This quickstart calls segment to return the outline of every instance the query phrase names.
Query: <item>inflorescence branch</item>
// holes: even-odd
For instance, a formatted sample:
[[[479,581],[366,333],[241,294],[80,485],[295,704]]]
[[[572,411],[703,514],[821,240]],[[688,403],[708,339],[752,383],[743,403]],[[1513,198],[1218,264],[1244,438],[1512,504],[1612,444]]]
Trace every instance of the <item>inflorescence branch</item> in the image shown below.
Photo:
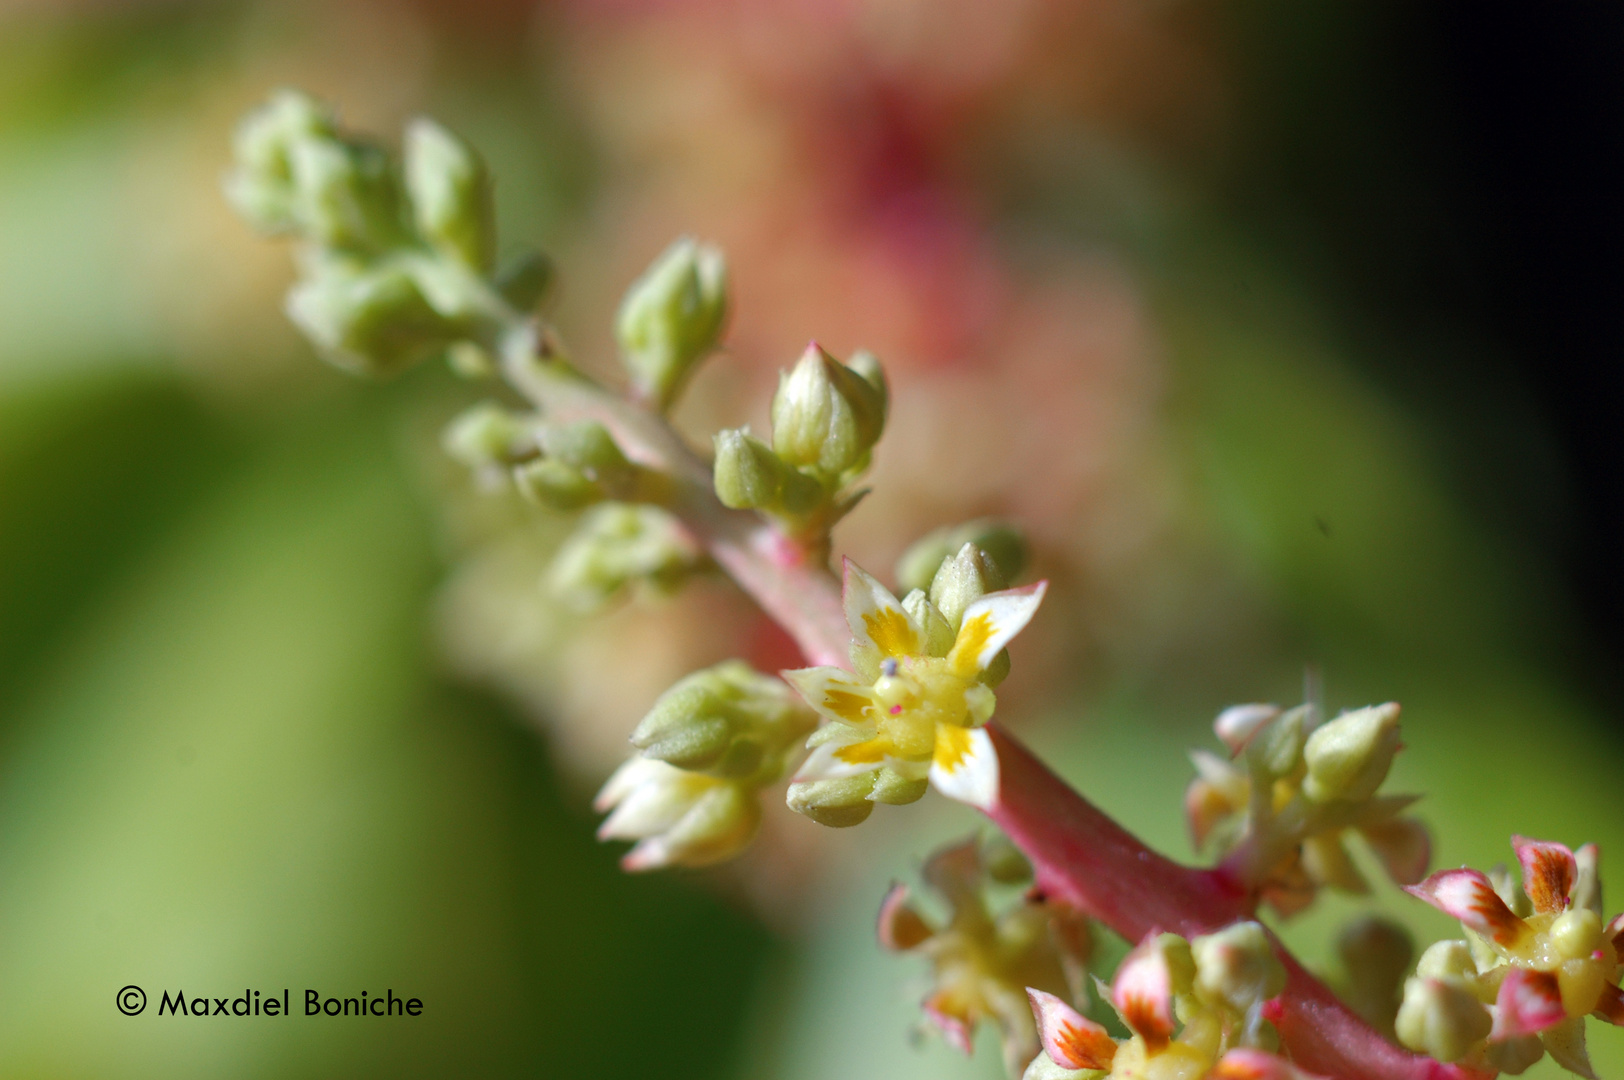
[[[902,599],[848,559],[839,577],[829,568],[830,530],[867,492],[858,486],[885,425],[890,393],[877,359],[862,351],[841,362],[813,343],[780,382],[766,439],[741,428],[717,433],[711,462],[693,451],[663,415],[726,329],[728,270],[719,251],[684,238],[671,246],[628,291],[615,323],[629,388],[618,393],[581,374],[538,311],[552,272],[537,253],[496,264],[490,176],[474,150],[427,119],[409,125],[401,160],[339,129],[330,110],[299,93],[282,92],[240,125],[226,194],[256,228],[296,239],[302,276],[288,296],[288,314],[333,364],[354,372],[387,376],[437,354],[467,378],[502,377],[530,411],[488,402],[462,415],[445,433],[446,451],[474,471],[555,512],[580,513],[575,535],[559,550],[549,579],[560,602],[599,605],[629,586],[670,590],[707,566],[721,569],[795,640],[810,667],[773,676],[733,660],[687,676],[665,693],[631,735],[635,753],[599,793],[603,838],[636,841],[622,863],[632,871],[720,862],[747,846],[760,820],[760,793],[789,774],[788,806],[828,826],[858,825],[879,805],[915,802],[930,787],[981,810],[1008,840],[970,841],[932,856],[925,877],[954,913],[934,926],[896,885],[880,910],[880,943],[927,957],[934,971],[925,1017],[963,1050],[984,1018],[999,1027],[1009,1068],[1032,1080],[1185,1077],[1213,1080],[1466,1080],[1522,1071],[1545,1053],[1585,1077],[1584,1018],[1624,1021],[1624,915],[1603,924],[1596,850],[1516,839],[1522,884],[1464,869],[1426,877],[1431,839],[1405,811],[1415,799],[1380,792],[1399,745],[1396,703],[1326,717],[1321,707],[1233,706],[1214,725],[1228,755],[1199,751],[1185,805],[1195,845],[1216,855],[1214,868],[1185,867],[1151,850],[1054,774],[995,721],[995,688],[1010,671],[1006,646],[1037,614],[1047,583],[1011,587],[1026,559],[1018,534],[986,520],[939,530],[915,544],[897,567]],[[1347,1005],[1254,920],[1262,904],[1288,918],[1326,888],[1361,894],[1370,888],[1343,845],[1357,835],[1396,883],[1463,922],[1467,940],[1434,944],[1405,981],[1414,949],[1401,929],[1368,921],[1344,935]],[[1098,993],[1131,1035],[1122,1040],[1083,1014],[1090,918],[1137,945]],[[1031,882],[1016,905],[994,914],[989,889]]]

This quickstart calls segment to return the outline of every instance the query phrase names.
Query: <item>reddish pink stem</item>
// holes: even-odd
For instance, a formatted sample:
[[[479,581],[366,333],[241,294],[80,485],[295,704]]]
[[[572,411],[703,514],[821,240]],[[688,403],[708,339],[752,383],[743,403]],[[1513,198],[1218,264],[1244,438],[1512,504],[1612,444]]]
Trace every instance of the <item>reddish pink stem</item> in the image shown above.
[[[989,727],[1001,766],[1001,800],[987,813],[1034,862],[1039,887],[1092,916],[1132,942],[1157,928],[1187,935],[1209,932],[1251,915],[1257,901],[1226,871],[1187,868],[1153,851],[1082,797],[996,724]],[[510,380],[555,419],[592,418],[604,423],[630,458],[666,474],[672,481],[669,504],[722,568],[794,637],[810,663],[844,666],[850,639],[842,611],[838,582],[819,559],[808,558],[753,514],[725,509],[711,491],[709,469],[659,416],[610,394],[562,366],[536,361],[521,344],[504,368]],[[1286,1047],[1301,1067],[1338,1080],[1476,1080],[1473,1073],[1405,1052],[1389,1043],[1342,1004],[1277,942],[1277,950],[1290,975],[1276,1021]]]
[[[1134,943],[1155,928],[1190,935],[1210,932],[1252,915],[1257,901],[1223,871],[1189,868],[1155,853],[1066,784],[1024,746],[994,723],[988,726],[1001,769],[999,801],[986,813],[1033,862],[1039,888],[1087,913]],[[1277,940],[1275,949],[1288,971],[1288,984],[1279,1001],[1278,1030],[1293,1060],[1306,1070],[1339,1080],[1472,1080],[1474,1073],[1402,1050],[1384,1039],[1305,970]]]

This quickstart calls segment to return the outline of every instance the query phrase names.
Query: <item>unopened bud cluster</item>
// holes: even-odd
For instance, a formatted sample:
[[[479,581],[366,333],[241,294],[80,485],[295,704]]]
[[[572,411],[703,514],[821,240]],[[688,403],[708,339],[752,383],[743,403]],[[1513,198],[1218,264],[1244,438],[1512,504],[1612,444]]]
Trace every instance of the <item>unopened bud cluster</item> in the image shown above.
[[[1425,951],[1405,987],[1395,1026],[1399,1040],[1411,1049],[1482,1072],[1520,1074],[1545,1055],[1578,1076],[1593,1077],[1586,1048],[1585,1017],[1594,1016],[1614,1025],[1624,1024],[1624,994],[1618,987],[1624,953],[1624,914],[1604,923],[1595,846],[1589,844],[1575,852],[1560,844],[1513,837],[1513,844],[1523,873],[1520,889],[1500,866],[1490,876],[1467,868],[1439,872],[1408,891],[1461,922],[1467,938],[1437,942]]]
[[[923,956],[930,964],[930,988],[921,1005],[928,1025],[954,1047],[969,1055],[977,1027],[985,1020],[997,1029],[1009,1075],[1016,1076],[1039,1049],[1037,1030],[1027,1003],[1027,986],[1071,998],[1080,992],[1093,941],[1086,920],[1060,905],[1028,895],[994,915],[988,896],[999,885],[1016,885],[1030,879],[1030,867],[1002,837],[987,843],[973,839],[935,852],[923,867],[926,882],[948,907],[947,919],[935,923],[913,905],[905,885],[894,885],[882,904],[878,927],[879,942],[887,949]]]
[[[645,471],[629,462],[603,424],[590,420],[554,424],[533,413],[519,414],[490,402],[466,410],[448,426],[441,440],[448,455],[465,466],[488,487],[511,486],[526,499],[551,510],[570,511],[591,507],[554,557],[546,583],[556,597],[583,611],[600,607],[632,583],[663,593],[672,592],[705,563],[704,554],[675,517],[657,506],[614,500],[634,500],[658,486]]]
[[[1351,711],[1321,723],[1316,708],[1307,704],[1286,711],[1270,705],[1239,705],[1223,711],[1215,722],[1215,732],[1231,751],[1230,760],[1200,749],[1190,755],[1198,773],[1186,792],[1186,814],[1195,846],[1213,848],[1234,875],[1285,916],[1304,908],[1326,885],[1348,893],[1366,893],[1370,887],[1344,845],[1347,832],[1359,833],[1393,880],[1405,885],[1421,880],[1430,859],[1430,838],[1419,821],[1401,814],[1415,798],[1378,795],[1399,747],[1399,706],[1391,703]]]
[[[660,698],[631,736],[638,753],[619,768],[597,796],[596,809],[609,814],[599,830],[599,838],[636,840],[622,865],[637,872],[669,866],[701,866],[734,857],[752,840],[761,817],[759,790],[780,780],[800,742],[816,722],[811,713],[780,680],[759,673],[735,659],[685,677]]]
[[[1306,1076],[1278,1055],[1279,1037],[1266,1015],[1270,1002],[1284,990],[1287,976],[1266,930],[1256,922],[1240,922],[1208,935],[1188,938],[1152,930],[1122,961],[1110,986],[1100,985],[1102,996],[1131,1034],[1121,1041],[1062,999],[1033,987],[1028,992],[1044,1049],[1025,1070],[1025,1080],[1301,1080]]]
[[[414,120],[407,129],[399,167],[383,149],[340,131],[331,110],[303,94],[283,90],[242,122],[235,135],[235,163],[226,180],[226,193],[242,215],[262,231],[301,239],[300,279],[286,298],[290,317],[333,363],[353,371],[388,375],[454,346],[461,350],[463,369],[480,366],[467,358],[490,343],[513,312],[535,302],[545,284],[544,262],[529,254],[500,275],[494,272],[493,208],[489,173],[473,148],[430,120]]]
[[[871,354],[860,352],[844,365],[812,342],[792,370],[783,374],[771,405],[771,442],[758,439],[745,428],[722,431],[715,438],[714,484],[718,499],[731,508],[760,510],[784,522],[792,532],[826,530],[856,503],[856,496],[842,496],[843,490],[868,468],[872,449],[883,432],[888,404],[886,383],[878,363]]]
[[[579,610],[588,611],[601,607],[630,584],[658,593],[674,593],[688,578],[706,564],[705,553],[676,517],[657,506],[611,502],[587,509],[575,531],[556,552],[546,582],[553,595]]]

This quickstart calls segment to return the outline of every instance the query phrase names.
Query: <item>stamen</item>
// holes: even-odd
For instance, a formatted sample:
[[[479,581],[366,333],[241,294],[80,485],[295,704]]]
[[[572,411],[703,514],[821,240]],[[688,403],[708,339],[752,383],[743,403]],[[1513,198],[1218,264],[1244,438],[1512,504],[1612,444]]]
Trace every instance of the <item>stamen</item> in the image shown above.
[[[894,658],[888,658],[882,661],[881,668],[882,674],[887,677],[896,677],[898,670],[898,661]]]

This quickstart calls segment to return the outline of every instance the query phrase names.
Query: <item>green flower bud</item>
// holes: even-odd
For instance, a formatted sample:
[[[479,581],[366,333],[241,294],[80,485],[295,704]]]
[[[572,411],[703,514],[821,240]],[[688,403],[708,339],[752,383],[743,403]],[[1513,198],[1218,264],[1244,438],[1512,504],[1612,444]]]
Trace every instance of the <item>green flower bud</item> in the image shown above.
[[[1423,977],[1410,979],[1405,983],[1404,996],[1395,1023],[1396,1034],[1404,1046],[1444,1062],[1454,1062],[1463,1057],[1489,1035],[1493,1023],[1490,1011],[1466,989],[1448,982]]]
[[[605,503],[588,511],[574,535],[557,552],[549,576],[549,585],[555,595],[581,609],[597,608],[630,582],[641,582],[661,592],[672,592],[702,563],[701,551],[674,517],[654,506]]]
[[[458,262],[438,257],[420,255],[401,260],[403,267],[408,269],[427,303],[452,326],[456,334],[474,336],[481,321],[493,323],[500,319],[500,313],[486,284],[477,274]]]
[[[455,374],[466,379],[484,378],[496,373],[496,363],[490,352],[482,346],[472,341],[456,341],[448,348],[447,355],[448,365]]]
[[[539,307],[547,296],[555,279],[555,266],[546,255],[537,251],[527,251],[506,263],[496,274],[494,284],[508,304],[521,313],[532,313]]]
[[[375,253],[403,245],[407,239],[402,225],[399,187],[387,154],[376,146],[333,139],[314,138],[294,140],[288,148],[295,186],[295,212],[300,230],[311,241],[332,248]]]
[[[1284,713],[1259,729],[1246,745],[1244,753],[1248,768],[1256,780],[1260,779],[1267,782],[1290,775],[1301,762],[1304,744],[1304,729],[1309,717],[1309,706],[1298,706]]]
[[[768,446],[748,433],[748,429],[731,429],[719,432],[715,437],[714,487],[720,501],[726,506],[736,509],[757,509],[776,504],[785,467]]]
[[[794,520],[809,515],[823,503],[825,492],[817,481],[785,464],[767,445],[743,428],[719,432],[715,437],[714,485],[719,499],[723,504],[736,509],[759,509]]]
[[[472,469],[488,469],[494,466],[505,466],[534,455],[535,449],[531,428],[520,418],[496,403],[485,402],[468,409],[453,420],[442,435],[442,447],[451,458]]]
[[[482,160],[469,145],[433,121],[421,117],[407,124],[404,142],[404,175],[418,233],[440,254],[456,259],[474,271],[485,272],[492,266],[494,245],[494,212],[490,176]]]
[[[887,767],[883,767],[873,773],[873,787],[868,797],[875,802],[890,805],[907,805],[920,800],[926,794],[929,785],[928,778],[909,776]]]
[[[992,519],[979,519],[968,523],[936,529],[910,546],[895,566],[895,574],[903,590],[928,589],[943,562],[956,553],[967,543],[986,553],[999,570],[1005,582],[1012,582],[1021,574],[1027,560],[1027,545],[1021,533],[1012,526]]]
[[[1363,800],[1374,794],[1386,777],[1399,745],[1399,707],[1395,702],[1346,713],[1324,724],[1309,737],[1303,751],[1308,770],[1303,789],[1308,797],[1317,801],[1336,799]]]
[[[847,827],[861,824],[871,813],[875,804],[869,797],[875,787],[877,772],[867,772],[855,776],[837,779],[791,783],[786,794],[787,805],[793,811],[828,827]]]
[[[1281,993],[1285,987],[1286,971],[1274,952],[1265,930],[1256,922],[1247,921],[1238,923],[1212,934],[1196,937],[1189,942],[1195,966],[1194,988],[1198,996],[1214,1005],[1224,1005],[1238,1013],[1245,1013],[1254,1006]]]
[[[933,657],[944,657],[951,651],[956,639],[955,630],[921,590],[915,589],[902,599],[902,606],[916,624],[924,629],[924,643],[926,654]]]
[[[871,352],[865,349],[859,349],[853,353],[845,365],[866,380],[877,392],[879,401],[880,421],[882,428],[888,414],[889,396],[888,383],[878,358]]]
[[[961,624],[965,610],[984,595],[1006,588],[1007,582],[995,560],[967,541],[954,556],[943,561],[930,584],[930,599],[955,633]]]
[[[398,267],[382,265],[369,269],[344,258],[312,258],[307,268],[307,276],[290,290],[286,303],[288,316],[332,364],[354,373],[381,375],[395,374],[448,346],[458,334],[458,327],[448,321],[427,302],[413,276]]]
[[[1467,941],[1461,940],[1442,940],[1431,945],[1423,953],[1416,966],[1416,973],[1420,978],[1460,984],[1478,978],[1479,968]]]
[[[551,458],[538,458],[513,467],[513,479],[520,493],[528,500],[551,509],[566,512],[576,510],[603,500],[605,496],[602,488],[579,470],[561,461]]]
[[[1344,998],[1356,1012],[1380,1031],[1391,1036],[1402,986],[1414,956],[1414,945],[1408,930],[1389,919],[1377,916],[1366,916],[1353,921],[1337,936],[1336,949],[1348,977]]]
[[[815,344],[810,344],[792,371],[782,375],[771,408],[774,450],[789,465],[813,469],[831,482],[863,462],[883,430],[885,403],[880,391],[860,375],[841,364]]]
[[[330,109],[298,91],[286,90],[276,92],[266,104],[250,112],[238,125],[233,137],[234,167],[225,178],[225,194],[233,206],[253,227],[270,234],[293,232],[302,227],[290,148],[297,142],[338,139]]]
[[[661,697],[631,735],[631,742],[646,755],[689,770],[704,770],[718,776],[765,785],[778,779],[789,755],[816,725],[816,716],[782,680],[756,672],[741,660],[731,660],[684,677]]]
[[[728,306],[726,263],[720,251],[685,237],[670,245],[629,289],[618,310],[615,332],[636,389],[662,409],[670,406],[696,362],[716,346],[724,325]]]
[[[647,871],[675,865],[694,867],[708,865],[735,856],[750,842],[760,821],[760,806],[753,790],[741,784],[680,769],[660,761],[635,756],[620,767],[598,795],[593,807],[610,815],[598,830],[599,839],[632,839],[638,842],[621,862],[628,871]]]
[[[541,447],[546,454],[578,470],[611,494],[625,491],[634,481],[635,467],[624,455],[606,428],[599,421],[583,420],[565,424],[544,424],[541,430]]]

